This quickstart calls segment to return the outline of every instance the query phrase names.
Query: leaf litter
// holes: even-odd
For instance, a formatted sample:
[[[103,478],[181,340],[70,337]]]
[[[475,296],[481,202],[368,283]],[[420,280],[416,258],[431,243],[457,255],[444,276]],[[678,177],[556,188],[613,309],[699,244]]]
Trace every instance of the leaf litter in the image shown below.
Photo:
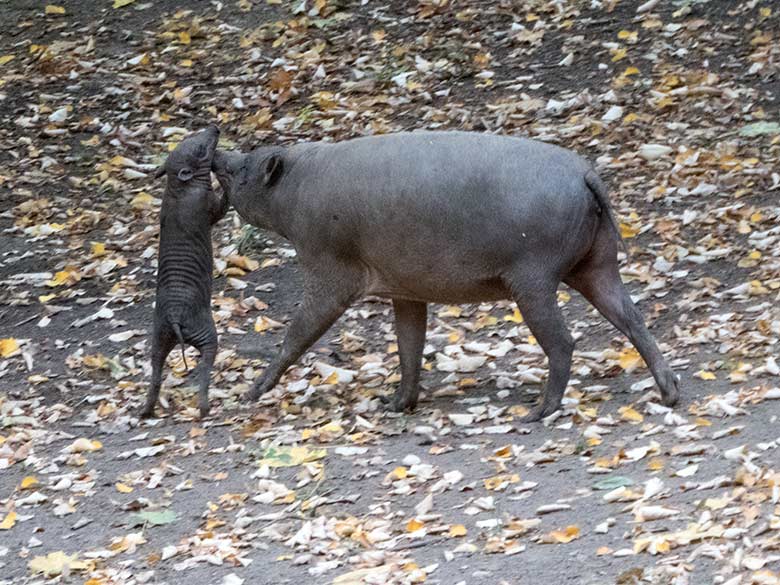
[[[273,576],[274,582],[309,580],[325,583],[522,582],[527,574],[561,574],[560,560],[576,554],[584,566],[616,583],[778,583],[780,472],[777,468],[778,340],[780,139],[771,83],[778,73],[777,12],[770,2],[589,2],[470,3],[227,2],[173,10],[138,0],[115,0],[93,10],[71,4],[7,9],[0,50],[0,102],[9,114],[0,121],[0,281],[0,375],[6,391],[0,399],[0,583],[39,583],[73,577],[94,585],[201,579],[210,566],[220,570],[215,582],[233,585]],[[541,350],[512,303],[432,308],[424,357],[424,399],[414,416],[384,415],[379,399],[399,382],[398,359],[389,304],[372,299],[354,307],[255,407],[237,406],[236,399],[263,370],[289,319],[297,289],[293,250],[271,234],[245,232],[234,214],[216,229],[214,313],[222,341],[215,368],[214,419],[195,423],[196,405],[181,355],[171,354],[164,394],[173,414],[141,424],[134,415],[149,381],[148,329],[153,291],[161,185],[150,179],[162,156],[202,120],[221,124],[225,148],[348,137],[415,128],[460,129],[525,135],[565,145],[588,155],[611,185],[611,197],[629,248],[621,272],[684,385],[683,405],[672,411],[660,405],[641,356],[573,293],[558,296],[578,344],[563,410],[538,426],[519,423],[547,376]],[[489,561],[521,554],[522,564]]]

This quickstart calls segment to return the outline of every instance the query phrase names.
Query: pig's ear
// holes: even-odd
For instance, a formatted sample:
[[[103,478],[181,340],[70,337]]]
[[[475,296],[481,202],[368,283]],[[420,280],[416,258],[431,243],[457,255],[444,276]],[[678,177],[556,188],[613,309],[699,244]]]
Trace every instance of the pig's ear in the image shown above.
[[[277,154],[273,154],[267,159],[264,176],[264,184],[269,187],[276,183],[282,174],[283,166],[282,157]]]

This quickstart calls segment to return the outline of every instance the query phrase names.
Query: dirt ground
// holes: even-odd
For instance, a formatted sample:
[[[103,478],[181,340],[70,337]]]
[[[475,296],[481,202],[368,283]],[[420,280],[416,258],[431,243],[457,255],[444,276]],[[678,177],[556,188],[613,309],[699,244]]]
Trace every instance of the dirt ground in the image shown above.
[[[196,2],[107,0],[53,4],[8,0],[0,5],[0,584],[64,583],[119,584],[534,584],[553,579],[566,584],[780,584],[780,394],[776,356],[780,331],[780,218],[779,9],[768,0],[553,1],[259,1]],[[527,136],[561,144],[588,156],[608,183],[629,253],[621,257],[622,275],[681,382],[682,401],[673,411],[661,405],[649,372],[629,343],[575,293],[561,286],[559,300],[578,345],[563,410],[541,423],[518,422],[538,397],[547,372],[544,355],[510,302],[430,307],[422,401],[413,414],[387,414],[379,397],[392,394],[399,378],[391,305],[378,298],[354,306],[255,407],[237,403],[274,354],[298,300],[301,281],[291,246],[273,233],[248,233],[232,210],[215,231],[215,312],[221,347],[211,389],[212,416],[200,422],[179,351],[171,355],[162,397],[172,408],[157,419],[138,421],[149,377],[148,337],[154,297],[159,200],[164,186],[151,173],[186,131],[218,122],[226,148],[347,138],[406,129],[459,129]]]

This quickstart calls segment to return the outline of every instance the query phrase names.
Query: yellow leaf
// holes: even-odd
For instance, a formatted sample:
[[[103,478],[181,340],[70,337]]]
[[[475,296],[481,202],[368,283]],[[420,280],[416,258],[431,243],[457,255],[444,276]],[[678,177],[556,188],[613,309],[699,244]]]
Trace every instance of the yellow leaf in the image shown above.
[[[640,118],[639,117],[636,113],[631,112],[625,116],[624,115],[623,122],[624,124],[628,124],[633,122]]]
[[[153,203],[154,199],[149,193],[141,192],[133,198],[130,203],[131,207],[135,209],[143,209],[149,207]]]
[[[44,295],[40,295],[38,298],[39,302],[43,303],[44,304],[57,297],[56,293],[51,293],[53,294]]]
[[[445,318],[446,317],[460,317],[462,313],[462,307],[457,306],[453,305],[450,305],[443,308],[437,313],[439,317]]]
[[[227,257],[227,262],[232,265],[243,269],[247,271],[253,271],[259,269],[259,263],[255,260],[251,259],[246,256],[238,255],[231,255]]]
[[[67,555],[62,551],[56,551],[44,556],[36,557],[29,562],[29,568],[34,574],[41,573],[48,577],[59,575],[66,571],[83,570],[87,570],[88,566],[85,562],[77,561],[78,555]]]
[[[772,9],[768,7],[761,7],[759,11],[762,18],[768,18],[770,17],[772,13]]]
[[[282,262],[279,258],[268,258],[264,260],[263,259],[263,263],[260,266],[260,268],[269,268],[272,266],[279,266],[283,263]]]
[[[14,338],[5,338],[0,340],[0,357],[4,358],[13,355],[18,352],[19,348],[18,341]]]
[[[644,363],[642,357],[635,348],[629,348],[620,352],[619,358],[618,362],[621,368],[629,372],[632,371]]]
[[[267,448],[262,459],[257,463],[260,465],[267,465],[270,467],[290,467],[310,463],[324,458],[327,454],[326,450],[309,449],[305,447],[271,446]]]
[[[0,524],[0,530],[10,530],[15,524],[17,515],[15,511],[10,511],[6,516]]]
[[[414,532],[424,527],[424,523],[420,521],[415,518],[410,520],[407,524],[406,527],[407,532]]]
[[[509,408],[509,412],[512,416],[521,418],[525,416],[529,413],[529,409],[527,407],[520,405],[514,405]]]
[[[263,332],[267,330],[276,328],[283,327],[283,324],[264,316],[259,316],[256,320],[254,327],[255,332]]]
[[[506,445],[498,449],[493,452],[493,456],[499,458],[508,458],[512,456],[513,452],[511,445]],[[527,414],[527,409],[525,409],[525,414]],[[522,416],[524,415],[519,415]]]
[[[339,379],[338,373],[334,370],[329,376],[322,381],[322,384],[330,384],[330,385],[338,383]]]
[[[636,75],[640,73],[639,69],[633,66],[629,66],[623,73],[624,78],[625,77],[633,75]]]
[[[119,482],[115,484],[115,488],[121,493],[130,493],[132,492],[134,488]]]
[[[402,466],[398,466],[389,474],[397,479],[403,479],[407,477],[408,471],[406,467]]]
[[[191,41],[191,37],[188,31],[181,31],[178,35],[179,41],[180,43],[185,45],[189,45]]]
[[[106,254],[105,248],[105,244],[100,242],[96,242],[92,241],[91,244],[91,253],[93,257],[98,257],[102,256]]]
[[[66,12],[64,7],[59,6],[55,5],[46,5],[45,10],[45,14],[50,15],[62,15]]]
[[[483,480],[483,483],[486,489],[492,491],[501,491],[509,485],[520,481],[520,476],[517,474],[504,474],[488,478]]]
[[[715,374],[711,372],[703,370],[700,370],[694,374],[694,376],[700,378],[700,379],[709,381],[716,380],[717,378]]]
[[[636,31],[620,30],[617,35],[619,39],[624,40],[634,41],[638,38],[638,34]]]
[[[643,415],[631,407],[622,407],[618,409],[622,419],[627,421],[641,423],[643,420]]]
[[[73,285],[81,279],[81,274],[76,267],[69,266],[61,271],[57,272],[52,280],[48,280],[45,284],[50,287],[55,287],[65,285]]]
[[[696,419],[695,418],[694,424],[697,426],[708,427],[712,425],[712,422],[706,419],[700,417]]]
[[[512,315],[508,315],[504,316],[504,321],[514,322],[519,324],[523,322],[523,318],[521,312],[516,308],[515,308]]]
[[[609,51],[613,54],[612,62],[616,62],[621,60],[626,57],[627,53],[627,48],[620,48],[618,49],[612,49]]]
[[[179,66],[188,68],[193,66],[194,62],[190,59],[184,59],[178,62]]]
[[[459,524],[457,525],[452,525],[448,531],[448,535],[453,538],[466,536],[467,530],[465,526]]]
[[[114,0],[113,7],[114,9],[118,9],[126,6],[133,3],[136,0]]]
[[[20,485],[20,489],[24,490],[39,484],[39,482],[36,477],[32,476],[27,476],[23,478],[23,479]]]
[[[95,440],[90,440],[86,438],[79,438],[64,450],[70,453],[79,453],[96,451],[102,449],[102,442]]]
[[[8,63],[15,58],[15,55],[11,54],[7,54],[7,55],[0,56],[0,66]]]
[[[580,536],[580,529],[575,525],[570,525],[563,529],[554,531],[546,535],[542,538],[542,542],[547,544],[562,543],[568,543],[576,539]]]
[[[663,469],[665,465],[665,461],[661,458],[653,458],[648,461],[647,468],[652,471],[659,471]]]
[[[624,223],[620,221],[620,228],[621,236],[625,239],[629,239],[634,237],[639,234],[639,229],[629,224]]]

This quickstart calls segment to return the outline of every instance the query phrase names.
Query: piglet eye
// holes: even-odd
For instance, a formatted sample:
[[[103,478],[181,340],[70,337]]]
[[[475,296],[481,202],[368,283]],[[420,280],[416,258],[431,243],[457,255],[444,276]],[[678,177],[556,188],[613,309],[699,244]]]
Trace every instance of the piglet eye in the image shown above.
[[[206,149],[204,145],[199,145],[196,154],[198,158],[203,158],[206,154]]]

